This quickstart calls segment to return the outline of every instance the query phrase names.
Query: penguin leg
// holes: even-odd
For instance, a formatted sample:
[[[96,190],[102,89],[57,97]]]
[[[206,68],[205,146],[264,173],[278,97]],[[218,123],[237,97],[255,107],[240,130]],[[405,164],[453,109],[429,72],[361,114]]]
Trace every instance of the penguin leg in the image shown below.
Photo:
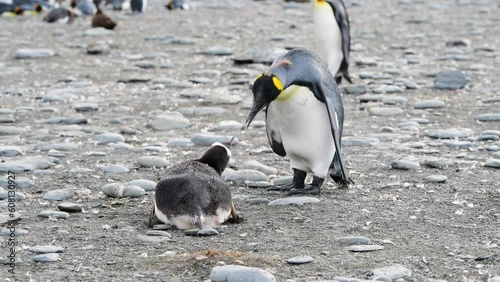
[[[155,214],[155,204],[153,204],[152,208],[151,208],[149,216],[149,220],[148,224],[150,228],[154,226],[153,225],[157,222],[158,222],[158,221]]]
[[[310,186],[304,189],[293,189],[286,195],[319,195],[321,191],[321,187],[324,181],[324,178],[316,177],[318,176],[313,176],[313,180]]]
[[[289,191],[293,189],[302,189],[305,187],[304,183],[307,173],[303,171],[293,168],[294,174],[292,182],[279,185],[275,185],[271,187],[266,189],[268,191]]]
[[[230,218],[227,221],[230,223],[240,223],[240,217],[235,208],[234,203],[231,203],[231,207],[230,216],[231,214]]]

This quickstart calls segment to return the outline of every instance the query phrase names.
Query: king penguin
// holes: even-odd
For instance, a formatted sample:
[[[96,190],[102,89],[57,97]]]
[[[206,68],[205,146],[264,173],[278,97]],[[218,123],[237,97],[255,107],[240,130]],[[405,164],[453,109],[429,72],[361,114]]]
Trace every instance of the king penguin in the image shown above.
[[[145,11],[147,6],[147,0],[131,0],[130,2],[130,6],[133,13],[140,13]]]
[[[341,139],[343,127],[344,114],[343,105],[339,90],[333,76],[326,65],[319,56],[303,48],[297,48],[277,57],[271,66],[269,71],[258,76],[253,85],[253,105],[246,121],[248,127],[258,113],[265,108],[266,116],[266,130],[269,143],[275,153],[283,157],[288,155],[294,175],[292,182],[282,185],[276,185],[269,190],[291,191],[288,194],[319,194],[325,177],[329,174],[336,183],[346,186],[352,182],[343,163],[341,155]],[[313,178],[311,186],[306,189],[304,184],[307,172],[312,172]]]
[[[314,0],[314,9],[313,13],[315,37],[316,49],[318,53],[326,62],[331,72],[335,78],[338,85],[343,78],[352,83],[348,70],[349,64],[350,40],[350,25],[346,9],[342,0]]]
[[[239,217],[233,204],[230,188],[221,176],[229,161],[232,152],[227,147],[220,143],[216,142],[208,149],[200,159],[180,163],[168,169],[165,175],[156,186],[155,203],[150,214],[149,222],[150,228],[155,218],[164,223],[173,225],[179,229],[186,230],[187,235],[217,235],[217,231],[213,229],[229,219],[233,222],[239,222]]]

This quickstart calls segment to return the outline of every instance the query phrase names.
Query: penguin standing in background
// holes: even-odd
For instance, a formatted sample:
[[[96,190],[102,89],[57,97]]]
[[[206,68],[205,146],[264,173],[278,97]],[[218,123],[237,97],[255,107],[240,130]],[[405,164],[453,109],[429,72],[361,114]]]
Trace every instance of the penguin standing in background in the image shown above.
[[[266,129],[269,142],[274,152],[283,157],[287,155],[290,159],[290,165],[294,172],[293,181],[282,185],[275,185],[268,190],[290,191],[289,194],[320,194],[322,184],[328,173],[336,183],[345,186],[352,182],[343,163],[341,155],[341,139],[343,127],[344,114],[343,105],[339,90],[333,76],[324,62],[316,55],[305,49],[297,48],[277,57],[270,68],[270,72],[263,73],[255,81],[252,89],[254,98],[253,105],[246,122],[248,127],[259,111],[266,108]],[[306,189],[304,183],[307,172],[312,172],[313,178],[312,185]]]
[[[147,0],[131,0],[130,2],[130,6],[133,13],[140,13],[145,11],[147,6]]]
[[[149,225],[151,227],[155,218],[164,223],[173,225],[180,229],[186,230],[187,235],[215,235],[219,233],[214,228],[231,218],[233,222],[239,222],[239,217],[233,204],[230,188],[221,176],[229,161],[231,154],[230,150],[222,144],[217,142],[208,149],[200,159],[184,162],[169,168],[165,175],[158,183],[155,190],[155,202],[150,214]]]
[[[314,9],[313,13],[316,49],[318,53],[327,64],[337,83],[340,84],[342,77],[352,83],[348,70],[349,64],[350,40],[350,25],[346,9],[342,0],[314,0]]]
[[[169,10],[181,9],[182,10],[189,10],[190,8],[189,4],[187,3],[183,0],[170,0],[166,5],[165,7]]]

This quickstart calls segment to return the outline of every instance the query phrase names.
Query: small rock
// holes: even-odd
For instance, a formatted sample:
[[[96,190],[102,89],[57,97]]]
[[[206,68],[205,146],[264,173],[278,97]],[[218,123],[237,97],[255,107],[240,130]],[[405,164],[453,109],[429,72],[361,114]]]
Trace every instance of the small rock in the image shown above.
[[[368,109],[370,113],[376,116],[391,116],[398,115],[403,113],[403,111],[401,108],[391,107],[372,107]]]
[[[227,169],[223,172],[222,177],[227,181],[231,181],[239,183],[243,183],[246,181],[253,181],[251,182],[260,181],[267,181],[268,177],[262,172],[256,170],[244,169],[236,171],[226,168]]]
[[[340,237],[335,240],[341,244],[348,245],[364,245],[369,244],[371,243],[371,239],[361,236],[349,236],[345,237]]]
[[[320,202],[320,199],[312,197],[308,197],[304,196],[305,197],[290,197],[278,199],[272,201],[267,205],[272,206],[292,205],[296,205],[301,206],[305,204],[317,203]]]
[[[480,121],[486,122],[491,121],[500,121],[500,113],[489,113],[485,114],[480,114],[474,118]]]
[[[490,159],[486,161],[485,166],[495,168],[500,168],[500,159]]]
[[[156,187],[156,183],[150,180],[142,179],[136,179],[138,180],[133,180],[128,182],[128,184],[135,186],[141,187],[142,188],[146,191],[154,191]]]
[[[44,200],[59,201],[65,200],[68,199],[73,198],[80,195],[85,196],[86,196],[90,195],[91,191],[87,189],[67,188],[65,189],[61,189],[53,190],[46,192],[44,196],[43,197]]]
[[[171,238],[171,234],[165,231],[159,230],[150,230],[146,232],[146,235],[151,236],[158,236]]]
[[[435,81],[434,82],[434,88],[440,89],[453,90],[460,89],[464,87],[467,83],[467,80],[465,76],[462,72],[458,71],[445,70],[445,71],[440,72],[437,76]]]
[[[417,109],[430,109],[441,108],[445,106],[445,104],[443,101],[435,99],[431,100],[420,101],[416,103],[415,102],[414,108]]]
[[[96,111],[100,108],[99,107],[97,104],[91,103],[77,103],[73,105],[73,108],[78,112]]]
[[[418,169],[420,168],[420,164],[418,163],[406,160],[395,160],[391,162],[391,164],[392,168],[396,169],[407,170],[411,170]]]
[[[125,173],[129,172],[129,169],[127,167],[120,165],[109,165],[104,167],[103,168],[103,172],[108,173],[113,173],[118,174]]]
[[[191,126],[191,122],[186,118],[181,115],[167,115],[157,119],[151,121],[147,126],[155,130],[162,131],[168,131],[174,129],[182,129],[187,128]]]
[[[150,168],[156,167],[157,168],[167,167],[169,164],[169,162],[165,159],[160,157],[152,156],[144,156],[139,158],[138,157],[137,161],[140,166]]]
[[[82,205],[74,203],[68,203],[64,202],[66,203],[61,203],[57,205],[57,208],[61,211],[68,212],[72,212],[76,213],[84,211],[83,210]]]
[[[38,58],[45,58],[52,57],[56,54],[53,50],[49,49],[35,49],[21,48],[23,49],[18,49],[15,56],[17,59]]]
[[[213,268],[210,274],[209,279],[213,282],[276,282],[275,276],[270,273],[262,269],[253,267],[249,267],[237,265],[226,265],[222,266]]]
[[[297,256],[299,257],[294,257],[287,260],[287,263],[292,264],[304,264],[312,262],[314,259],[310,256]]]
[[[64,250],[64,248],[58,246],[44,245],[36,245],[36,246],[29,248],[28,251],[36,253],[56,253],[63,252]]]
[[[448,177],[444,175],[430,175],[425,178],[425,182],[429,182],[442,183],[446,182],[448,179]]]
[[[256,170],[262,172],[267,175],[271,175],[279,173],[278,172],[278,170],[272,167],[262,164],[259,162],[255,160],[250,160],[243,163],[243,165],[239,168],[243,170],[245,169],[250,170]]]
[[[197,145],[207,146],[211,146],[214,142],[219,142],[223,144],[229,144],[230,141],[232,146],[238,143],[238,139],[233,136],[211,135],[213,134],[194,134],[191,138],[191,142],[192,142]]]
[[[55,253],[49,253],[45,254],[42,254],[34,256],[33,259],[36,262],[52,262],[59,261],[61,260],[59,255]]]
[[[136,197],[140,197],[145,195],[145,191],[143,188],[125,183],[110,183],[112,184],[108,184],[101,187],[101,191],[106,195],[110,197],[118,198],[129,197],[133,198]]]
[[[212,46],[214,47],[210,47],[202,52],[202,53],[206,55],[219,56],[225,56],[232,55],[233,53],[233,52],[230,48],[226,47],[218,46]]]
[[[115,143],[125,142],[125,138],[121,135],[116,133],[102,133],[104,134],[99,134],[97,137],[98,144],[102,144]]]
[[[353,245],[349,247],[348,250],[354,252],[365,252],[383,250],[384,248],[385,247],[378,245]]]
[[[66,212],[60,211],[44,210],[39,213],[38,216],[44,218],[52,218],[61,219],[65,219],[69,218],[69,214]]]
[[[424,131],[424,135],[429,137],[441,139],[450,139],[467,137],[475,133],[474,132],[473,130],[468,128],[450,128],[448,129],[429,129]]]
[[[380,276],[387,277],[394,280],[397,279],[406,277],[411,276],[412,271],[398,264],[388,266],[372,270],[373,277],[374,276]]]
[[[19,147],[13,146],[0,146],[0,156],[14,156],[21,155],[23,154],[23,150]]]

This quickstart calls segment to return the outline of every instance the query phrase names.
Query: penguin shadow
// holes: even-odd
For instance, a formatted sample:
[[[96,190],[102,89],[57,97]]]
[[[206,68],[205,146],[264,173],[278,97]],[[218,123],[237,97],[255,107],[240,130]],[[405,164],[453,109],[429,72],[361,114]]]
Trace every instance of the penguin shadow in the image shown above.
[[[220,234],[215,228],[219,228],[223,224],[236,224],[245,221],[237,212],[232,199],[231,186],[220,176],[227,166],[231,155],[230,147],[235,137],[224,143],[216,142],[205,152],[201,158],[182,162],[169,168],[156,186],[154,203],[149,214],[148,227],[155,229],[170,230],[184,230],[185,235],[192,236],[211,236]]]

